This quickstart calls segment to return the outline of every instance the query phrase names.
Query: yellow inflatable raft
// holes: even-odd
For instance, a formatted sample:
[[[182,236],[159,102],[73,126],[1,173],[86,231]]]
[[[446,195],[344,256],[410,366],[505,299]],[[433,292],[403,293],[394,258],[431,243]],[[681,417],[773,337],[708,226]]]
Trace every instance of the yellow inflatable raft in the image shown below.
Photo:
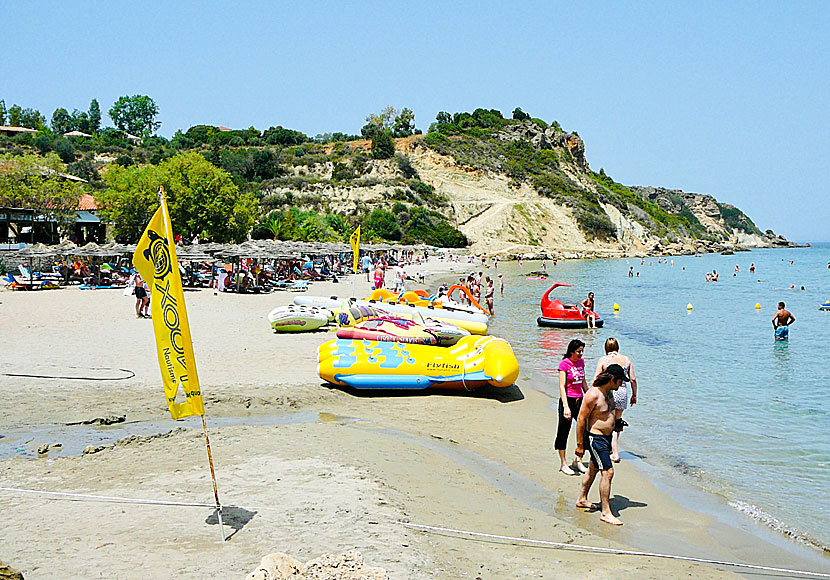
[[[336,339],[322,344],[318,352],[318,373],[321,378],[333,384],[361,389],[425,389],[431,387],[471,390],[487,384],[499,387],[507,387],[515,383],[519,373],[518,363],[509,343],[503,339],[487,336],[469,336],[461,339],[453,347],[444,347],[363,340]]]

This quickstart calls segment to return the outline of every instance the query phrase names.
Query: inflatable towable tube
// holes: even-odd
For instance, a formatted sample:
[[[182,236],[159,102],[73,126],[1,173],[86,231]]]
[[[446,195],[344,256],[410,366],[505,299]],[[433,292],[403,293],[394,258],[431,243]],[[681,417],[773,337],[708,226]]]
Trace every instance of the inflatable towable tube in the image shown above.
[[[281,306],[274,309],[269,313],[268,318],[271,327],[277,332],[306,332],[316,330],[327,324],[333,317],[333,313],[327,309],[292,304],[287,306]]]
[[[350,327],[341,327],[337,332],[337,337],[344,339],[354,339],[429,345],[449,346],[455,344],[464,336],[470,336],[469,332],[451,324],[431,319],[424,319],[417,314],[418,321],[391,316],[379,316],[364,320]]]
[[[470,312],[452,309],[424,307],[398,303],[394,304],[386,302],[355,300],[350,298],[348,304],[372,308],[381,312],[377,315],[391,315],[404,318],[417,320],[415,315],[419,314],[425,319],[430,318],[455,325],[473,334],[486,335],[490,318],[486,314],[479,312]],[[306,296],[294,297],[294,304],[315,305],[335,310],[339,313],[345,299],[336,297]]]
[[[482,336],[469,336],[461,339],[454,347],[443,347],[362,340],[337,339],[322,344],[318,351],[318,375],[324,380],[333,384],[361,389],[424,389],[432,387],[471,390],[488,384],[497,387],[508,387],[515,383],[519,373],[518,363],[509,343],[501,338]]]

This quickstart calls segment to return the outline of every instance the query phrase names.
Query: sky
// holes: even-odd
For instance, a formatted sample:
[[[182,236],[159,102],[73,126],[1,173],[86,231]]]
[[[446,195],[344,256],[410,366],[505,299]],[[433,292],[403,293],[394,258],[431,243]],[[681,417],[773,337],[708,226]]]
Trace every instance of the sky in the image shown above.
[[[830,160],[830,2],[731,1],[657,2],[489,2],[379,2],[220,2],[183,0],[148,2],[81,2],[7,3],[2,11],[8,32],[0,36],[0,100],[40,110],[49,120],[56,107],[85,110],[96,97],[104,114],[121,95],[150,95],[159,107],[160,134],[167,137],[198,123],[236,128],[282,126],[313,135],[329,132],[358,133],[367,116],[389,106],[414,110],[416,126],[426,132],[437,113],[497,108],[508,118],[515,107],[582,136],[590,165],[624,184],[659,186],[712,195],[745,211],[762,230],[771,229],[796,241],[830,241],[830,193],[824,174]]]

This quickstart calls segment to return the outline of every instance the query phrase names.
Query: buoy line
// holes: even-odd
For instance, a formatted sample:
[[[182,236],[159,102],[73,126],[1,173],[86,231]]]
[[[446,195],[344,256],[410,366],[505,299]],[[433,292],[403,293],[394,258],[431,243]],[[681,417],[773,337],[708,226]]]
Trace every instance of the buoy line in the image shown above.
[[[476,538],[507,541],[518,544],[530,544],[534,546],[587,551],[619,555],[625,555],[678,560],[711,565],[734,567],[772,572],[793,574],[806,577],[830,578],[830,574],[810,571],[780,568],[749,564],[676,555],[590,546],[493,534],[419,524],[397,520],[392,522],[404,527],[429,532],[470,536]],[[123,497],[36,490],[22,488],[0,487],[0,492],[23,493],[38,495],[56,496],[54,499],[89,500],[112,503],[122,503],[182,507],[216,508],[215,504],[208,503],[184,502]],[[275,511],[281,508],[266,508],[234,505],[222,505],[223,509],[230,508],[244,509],[250,511]]]
[[[529,544],[546,547],[589,551],[620,555],[642,556],[686,561],[714,565],[744,568],[772,572],[793,574],[813,577],[830,578],[830,574],[803,570],[788,569],[741,563],[675,555],[590,546],[515,537],[433,526],[398,521],[402,526],[427,532],[435,532],[447,534],[466,535],[475,538],[482,538],[502,540],[522,544]]]

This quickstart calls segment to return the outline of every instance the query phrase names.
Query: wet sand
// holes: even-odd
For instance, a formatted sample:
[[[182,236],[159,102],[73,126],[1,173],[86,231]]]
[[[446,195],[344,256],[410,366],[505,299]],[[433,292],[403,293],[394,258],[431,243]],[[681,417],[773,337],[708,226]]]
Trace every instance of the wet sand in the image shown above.
[[[573,507],[580,480],[560,474],[552,443],[556,420],[549,397],[535,388],[532,377],[521,376],[516,388],[471,393],[357,393],[324,386],[316,374],[316,347],[334,334],[274,335],[265,317],[271,308],[291,301],[293,294],[214,296],[211,290],[186,292],[220,495],[225,509],[227,543],[222,545],[212,509],[204,507],[134,504],[0,491],[4,524],[0,537],[0,558],[33,579],[62,577],[153,578],[243,578],[266,554],[281,550],[303,561],[324,553],[360,549],[369,565],[387,569],[393,578],[560,578],[598,574],[621,578],[730,578],[734,571],[695,563],[526,546],[498,540],[478,541],[447,534],[428,534],[400,525],[400,521],[570,544],[637,549],[824,571],[811,558],[695,510],[684,507],[653,485],[634,458],[618,466],[611,503],[627,525],[616,529]],[[134,299],[115,291],[68,290],[0,293],[0,322],[4,337],[0,360],[0,435],[16,443],[11,453],[0,437],[0,487],[89,495],[210,504],[214,501],[199,418],[171,421],[163,398],[150,321],[134,319]],[[365,276],[354,284],[313,283],[311,294],[366,295]],[[139,437],[87,456],[72,453],[114,431]],[[126,423],[109,427],[68,427],[64,424],[110,415],[126,415]],[[61,442],[66,438],[66,449],[37,457],[37,446]],[[8,374],[115,378],[133,376],[119,380],[32,378]],[[436,273],[448,265],[435,262],[426,269]]]

